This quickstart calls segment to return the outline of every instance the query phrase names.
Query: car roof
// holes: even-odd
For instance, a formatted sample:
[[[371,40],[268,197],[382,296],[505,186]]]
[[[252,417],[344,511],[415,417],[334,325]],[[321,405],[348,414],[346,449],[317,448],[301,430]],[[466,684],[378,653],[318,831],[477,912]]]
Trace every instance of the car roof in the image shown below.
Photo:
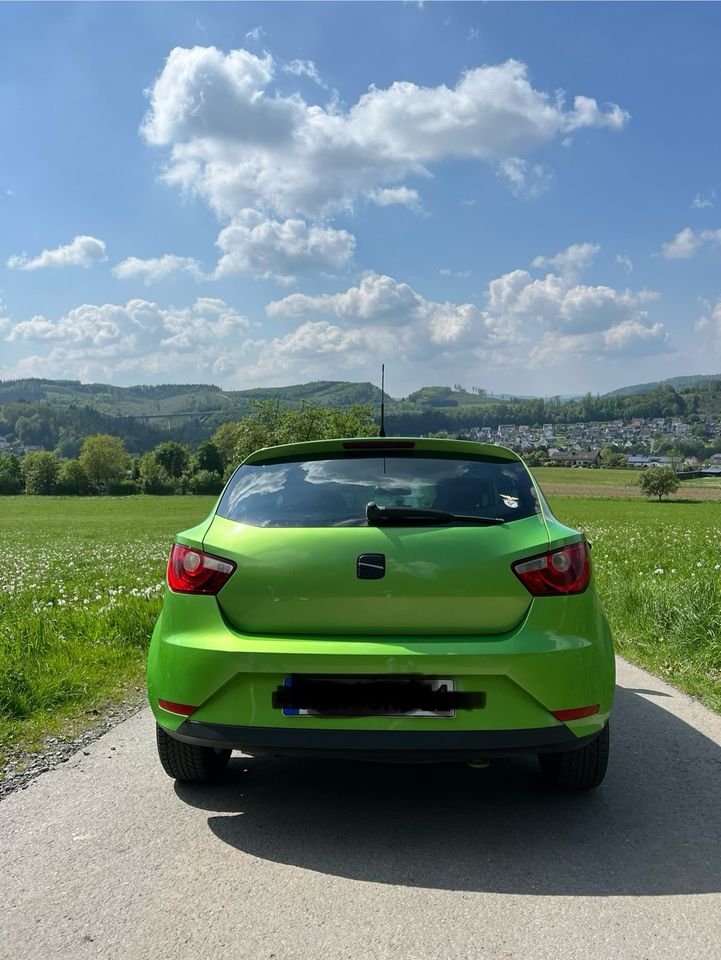
[[[249,455],[243,462],[248,465],[263,464],[290,457],[300,457],[307,456],[311,459],[321,458],[323,454],[336,453],[353,453],[359,451],[377,451],[379,455],[406,452],[432,452],[454,453],[460,456],[486,457],[511,461],[521,461],[520,457],[513,451],[505,447],[465,440],[434,438],[404,437],[349,437],[345,438],[301,442],[262,448]]]

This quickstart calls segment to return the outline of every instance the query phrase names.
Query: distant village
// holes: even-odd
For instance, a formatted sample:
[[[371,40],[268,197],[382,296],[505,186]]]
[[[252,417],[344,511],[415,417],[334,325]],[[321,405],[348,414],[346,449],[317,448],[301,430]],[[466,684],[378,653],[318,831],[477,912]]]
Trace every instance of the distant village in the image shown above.
[[[689,471],[701,469],[705,472],[721,473],[721,451],[706,458],[660,454],[657,450],[677,446],[681,447],[693,440],[708,444],[721,439],[721,417],[697,414],[693,423],[681,417],[636,418],[603,422],[595,421],[560,424],[545,423],[540,427],[502,423],[496,427],[470,427],[462,432],[469,439],[506,446],[540,464],[599,469],[603,464],[601,450],[612,450],[618,454],[611,465],[640,469],[657,465],[672,465],[676,470]]]

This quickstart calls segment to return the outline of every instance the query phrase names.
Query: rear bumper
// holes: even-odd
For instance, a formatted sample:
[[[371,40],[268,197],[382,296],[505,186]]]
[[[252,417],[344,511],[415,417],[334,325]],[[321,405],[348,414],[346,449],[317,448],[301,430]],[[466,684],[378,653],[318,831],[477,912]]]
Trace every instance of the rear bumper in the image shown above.
[[[441,730],[384,730],[300,729],[269,727],[253,727],[199,722],[188,719],[168,734],[183,742],[221,749],[235,749],[251,755],[268,754],[400,762],[420,762],[459,761],[523,754],[565,752],[580,748],[595,739],[598,733],[577,737],[566,726],[511,730]]]
[[[409,636],[289,637],[244,635],[226,622],[214,597],[168,594],[151,643],[148,662],[148,695],[158,724],[172,734],[254,752],[301,750],[357,750],[466,751],[471,758],[497,750],[538,752],[559,742],[564,750],[601,731],[608,718],[613,700],[615,672],[610,632],[594,591],[565,598],[535,598],[524,621],[508,634],[488,636]],[[274,691],[290,675],[404,676],[412,675],[453,679],[456,691],[484,696],[482,709],[458,709],[455,717],[362,717],[326,718],[311,716],[287,717],[272,705]],[[552,712],[598,703],[596,715],[562,724]],[[161,708],[159,699],[195,708],[189,719]],[[387,734],[388,739],[364,740],[364,735]],[[337,735],[331,744],[322,738]]]

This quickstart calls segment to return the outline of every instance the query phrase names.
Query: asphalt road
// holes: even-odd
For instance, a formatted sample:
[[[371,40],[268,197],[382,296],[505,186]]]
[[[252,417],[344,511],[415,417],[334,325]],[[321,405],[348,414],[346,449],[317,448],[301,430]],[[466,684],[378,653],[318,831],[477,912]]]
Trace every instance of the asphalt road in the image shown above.
[[[174,786],[155,761],[152,716],[145,710],[115,728],[62,767],[44,775],[0,804],[0,958],[39,960],[101,958],[217,960],[221,958],[451,960],[492,960],[718,959],[721,955],[721,719],[646,673],[620,662],[618,702],[613,724],[611,765],[605,784],[591,796],[561,796],[544,788],[530,760],[499,761],[488,769],[340,764],[274,759],[234,758],[226,784],[209,787]]]

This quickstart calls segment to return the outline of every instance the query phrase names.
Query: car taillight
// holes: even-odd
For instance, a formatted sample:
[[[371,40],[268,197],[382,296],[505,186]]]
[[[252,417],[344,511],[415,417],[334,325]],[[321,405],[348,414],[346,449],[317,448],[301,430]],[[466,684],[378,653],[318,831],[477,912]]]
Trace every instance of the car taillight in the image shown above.
[[[210,555],[198,549],[175,543],[172,548],[169,559],[167,573],[168,585],[173,592],[212,595],[217,594],[236,569],[236,563]]]
[[[533,596],[563,595],[581,593],[587,588],[590,578],[591,566],[588,544],[585,540],[526,560],[518,561],[512,565],[512,570]]]

